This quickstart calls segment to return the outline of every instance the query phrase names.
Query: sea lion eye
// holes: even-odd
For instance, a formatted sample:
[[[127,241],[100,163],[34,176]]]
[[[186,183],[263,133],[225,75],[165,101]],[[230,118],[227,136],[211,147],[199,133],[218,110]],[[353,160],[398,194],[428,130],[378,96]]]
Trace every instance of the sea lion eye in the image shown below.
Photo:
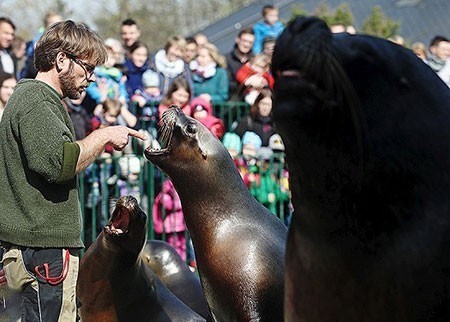
[[[185,132],[188,134],[193,135],[197,133],[197,127],[195,123],[188,123],[185,128]]]

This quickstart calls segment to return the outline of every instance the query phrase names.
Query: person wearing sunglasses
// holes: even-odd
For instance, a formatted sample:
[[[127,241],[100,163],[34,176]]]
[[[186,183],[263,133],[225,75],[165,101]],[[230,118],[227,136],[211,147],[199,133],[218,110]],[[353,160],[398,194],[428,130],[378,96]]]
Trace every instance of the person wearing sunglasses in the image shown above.
[[[82,221],[76,176],[95,160],[108,145],[119,151],[126,146],[130,136],[145,140],[143,134],[124,126],[112,126],[97,130],[81,140],[75,139],[73,126],[62,102],[63,98],[76,99],[80,97],[91,82],[95,81],[94,68],[106,61],[106,50],[102,41],[97,34],[83,24],[67,20],[53,24],[47,28],[35,47],[35,65],[38,72],[35,79],[23,79],[17,85],[5,108],[0,126],[0,196],[0,245],[4,251],[0,273],[0,283],[22,292],[22,321],[76,321],[76,282],[78,274],[78,251],[84,246],[81,239]]]

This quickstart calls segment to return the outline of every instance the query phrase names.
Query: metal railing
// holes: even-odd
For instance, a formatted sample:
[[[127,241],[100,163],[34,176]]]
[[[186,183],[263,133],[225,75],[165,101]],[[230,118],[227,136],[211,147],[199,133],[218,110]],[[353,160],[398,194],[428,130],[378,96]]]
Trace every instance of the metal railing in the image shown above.
[[[78,177],[79,189],[84,224],[83,239],[87,248],[96,237],[107,222],[116,201],[121,195],[132,195],[138,199],[140,206],[148,215],[148,238],[153,239],[157,237],[166,240],[169,233],[155,234],[152,218],[152,210],[155,198],[161,189],[165,176],[159,169],[145,159],[143,155],[144,148],[137,140],[132,139],[131,143],[133,154],[129,154],[114,156],[100,157]],[[284,222],[288,224],[291,211],[290,194],[286,169],[283,153],[277,153],[269,160],[264,161],[264,165],[259,161],[253,159],[253,166],[243,170],[254,179],[248,185],[251,194]],[[248,104],[241,102],[227,102],[213,105],[213,113],[224,121],[226,128],[229,132],[243,116],[248,115]],[[146,113],[142,113],[144,109],[133,105],[129,108],[138,118],[137,129],[147,130],[155,139],[157,137],[158,127],[157,103],[146,107]],[[274,190],[270,198],[265,198],[264,193],[258,192],[258,184],[267,179],[274,180]]]
[[[83,238],[87,247],[95,239],[108,220],[116,200],[122,195],[132,195],[139,200],[140,207],[148,214],[148,238],[152,240],[155,236],[152,219],[152,209],[156,195],[161,189],[162,183],[165,178],[164,174],[143,156],[133,155],[126,155],[119,157],[99,158],[84,172],[78,176],[79,192],[84,224]],[[279,186],[279,191],[270,191],[277,196],[281,194],[280,198],[266,206],[286,224],[290,214],[290,192],[288,191],[286,171],[284,161],[284,155],[277,154],[268,163],[265,170],[256,166],[248,170],[248,174],[252,175],[256,178],[249,186],[250,191],[258,200],[258,188],[257,183],[262,176],[270,176],[274,181],[275,187]]]

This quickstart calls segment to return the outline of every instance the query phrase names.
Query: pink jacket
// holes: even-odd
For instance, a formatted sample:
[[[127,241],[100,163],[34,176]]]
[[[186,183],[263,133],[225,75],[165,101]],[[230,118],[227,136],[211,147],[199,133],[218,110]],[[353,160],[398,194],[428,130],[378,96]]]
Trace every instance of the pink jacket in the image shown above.
[[[152,214],[154,229],[156,233],[160,234],[164,232],[168,233],[185,231],[186,227],[182,210],[180,198],[171,181],[168,179],[163,182],[162,191],[157,195],[154,202]]]

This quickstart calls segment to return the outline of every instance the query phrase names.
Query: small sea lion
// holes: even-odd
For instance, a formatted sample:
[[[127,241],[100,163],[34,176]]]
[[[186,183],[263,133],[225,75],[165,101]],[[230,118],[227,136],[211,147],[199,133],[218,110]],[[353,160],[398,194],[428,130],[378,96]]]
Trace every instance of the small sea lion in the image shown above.
[[[364,35],[332,34],[324,21],[313,17],[299,17],[289,24],[277,41],[272,63],[272,72],[275,77],[275,95],[274,122],[285,143],[295,211],[289,233],[286,255],[285,321],[450,321],[450,116],[450,91],[431,69],[409,50],[386,40]]]
[[[111,217],[104,229],[82,257],[77,285],[77,297],[80,303],[79,313],[83,322],[118,321],[123,322],[134,321],[138,322],[183,321],[204,321],[206,320],[189,308],[164,286],[154,273],[142,261],[140,254],[146,241],[147,224],[147,216],[139,207],[136,199],[131,196],[121,196],[117,202]]]
[[[162,133],[161,137],[162,149],[145,149],[145,157],[156,165],[170,177],[180,197],[185,218],[194,246],[200,279],[214,321],[283,321],[283,279],[285,246],[287,234],[287,229],[279,219],[271,213],[250,194],[228,152],[221,142],[202,124],[186,115],[177,107],[173,107],[164,113],[161,122]]]

